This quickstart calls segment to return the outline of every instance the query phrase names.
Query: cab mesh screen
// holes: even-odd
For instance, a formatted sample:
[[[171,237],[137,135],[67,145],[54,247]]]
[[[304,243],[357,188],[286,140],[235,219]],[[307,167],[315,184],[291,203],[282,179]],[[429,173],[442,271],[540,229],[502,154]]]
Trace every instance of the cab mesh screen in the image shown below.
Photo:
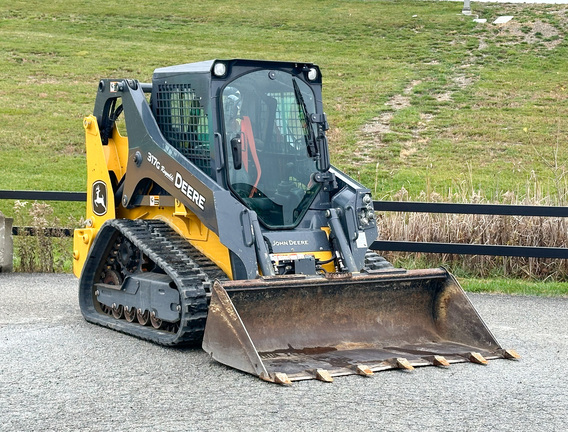
[[[153,103],[157,122],[162,133],[168,142],[205,173],[211,176],[211,163],[209,139],[209,123],[207,115],[194,91],[189,84],[160,84]]]

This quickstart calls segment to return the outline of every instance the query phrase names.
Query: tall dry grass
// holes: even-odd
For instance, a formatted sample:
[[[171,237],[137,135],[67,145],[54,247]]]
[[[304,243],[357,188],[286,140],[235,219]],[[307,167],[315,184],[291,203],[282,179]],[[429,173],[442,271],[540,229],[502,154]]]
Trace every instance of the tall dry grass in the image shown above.
[[[378,216],[379,237],[384,240],[501,245],[555,247],[568,248],[568,221],[564,218],[550,217],[503,216],[388,212]],[[405,253],[384,251],[383,255],[392,262],[403,267],[444,266],[461,275],[475,277],[499,276],[556,280],[563,281],[568,280],[568,260],[468,255]],[[404,188],[394,194],[393,199],[405,201],[478,203],[508,204],[521,205],[565,206],[568,201],[568,195],[563,171],[556,178],[552,187],[542,186],[533,173],[524,190],[515,192],[509,191],[497,194],[493,200],[486,199],[483,191],[475,190],[469,185],[461,185],[457,191],[449,190],[445,197],[435,192],[429,193],[423,192],[417,197],[411,197]]]
[[[64,237],[51,237],[46,235],[46,228],[61,228],[61,220],[55,216],[53,208],[49,204],[36,202],[30,203],[23,201],[16,201],[14,205],[14,226],[31,228],[31,233],[23,232],[14,237],[14,270],[20,272],[67,272],[71,271],[72,259],[71,253],[72,239]],[[70,217],[67,225],[72,227],[80,226],[80,222]]]

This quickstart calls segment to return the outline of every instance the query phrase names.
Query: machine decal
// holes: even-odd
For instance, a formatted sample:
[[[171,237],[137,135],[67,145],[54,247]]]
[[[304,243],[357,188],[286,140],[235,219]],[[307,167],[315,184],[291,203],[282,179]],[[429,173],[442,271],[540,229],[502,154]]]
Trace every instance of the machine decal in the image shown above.
[[[272,246],[308,246],[310,241],[306,240],[286,240],[282,241],[274,240],[273,239]]]
[[[167,171],[167,170],[164,165],[160,163],[156,156],[155,156],[150,152],[148,152],[147,159],[147,161],[163,174],[169,181],[173,182],[174,180],[174,175]]]
[[[206,201],[206,198],[194,188],[191,184],[186,181],[180,173],[176,171],[175,176],[165,168],[165,166],[159,161],[157,157],[150,152],[147,152],[147,161],[159,171],[181,191],[185,195],[202,210],[204,210],[204,205]],[[160,205],[158,204],[150,204],[153,205]]]
[[[367,239],[364,231],[359,231],[359,234],[356,240],[357,247],[360,248],[367,248],[368,246]]]
[[[180,173],[176,171],[174,185],[193,202],[202,210],[204,210],[204,206],[206,198],[193,188],[189,183],[185,181]]]
[[[93,213],[98,216],[104,216],[107,212],[107,187],[105,182],[101,181],[97,181],[93,183],[92,190],[92,203]]]
[[[121,90],[121,82],[113,81],[111,81],[110,84],[110,91],[111,93],[115,93]]]

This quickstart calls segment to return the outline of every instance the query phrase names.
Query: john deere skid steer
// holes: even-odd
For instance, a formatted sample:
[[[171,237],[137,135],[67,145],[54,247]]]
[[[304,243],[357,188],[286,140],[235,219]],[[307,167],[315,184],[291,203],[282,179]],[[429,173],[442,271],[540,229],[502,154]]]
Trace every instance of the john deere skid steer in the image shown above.
[[[322,107],[320,70],[315,64],[242,60],[217,60],[155,69],[151,85],[128,79],[102,79],[99,84],[93,115],[85,118],[88,175],[87,226],[74,232],[74,272],[80,278],[79,301],[85,320],[164,345],[200,344],[215,360],[267,380],[284,384],[303,379],[333,380],[334,376],[353,374],[369,375],[378,370],[471,361],[483,363],[492,358],[516,356],[514,352],[502,350],[454,278],[443,269],[409,271],[397,269],[367,248],[378,236],[370,191],[331,165],[325,132],[329,127]],[[120,133],[119,115],[123,115],[127,134]]]

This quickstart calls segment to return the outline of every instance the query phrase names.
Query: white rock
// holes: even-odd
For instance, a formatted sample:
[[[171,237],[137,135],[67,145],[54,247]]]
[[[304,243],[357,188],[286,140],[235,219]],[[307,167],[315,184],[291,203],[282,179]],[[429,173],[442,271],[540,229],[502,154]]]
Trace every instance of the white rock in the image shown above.
[[[512,19],[513,19],[513,16],[500,16],[492,23],[495,24],[502,24],[506,23]]]

